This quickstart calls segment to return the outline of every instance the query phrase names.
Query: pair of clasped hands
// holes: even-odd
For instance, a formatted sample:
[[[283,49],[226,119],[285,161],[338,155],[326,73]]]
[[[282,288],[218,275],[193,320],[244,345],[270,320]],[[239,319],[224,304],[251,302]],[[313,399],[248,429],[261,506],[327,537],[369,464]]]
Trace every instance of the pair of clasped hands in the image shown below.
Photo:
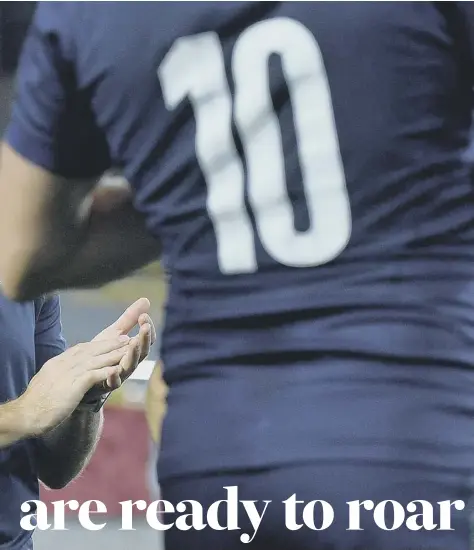
[[[76,410],[86,394],[100,395],[117,389],[135,370],[140,362],[144,360],[156,338],[155,328],[149,314],[150,302],[145,298],[140,298],[125,311],[118,319],[89,342],[76,345],[68,349],[63,353],[46,362],[30,382],[23,396],[25,409],[35,415],[36,428],[39,433],[52,429],[58,425]],[[137,325],[139,329],[137,336],[131,337],[127,336]]]

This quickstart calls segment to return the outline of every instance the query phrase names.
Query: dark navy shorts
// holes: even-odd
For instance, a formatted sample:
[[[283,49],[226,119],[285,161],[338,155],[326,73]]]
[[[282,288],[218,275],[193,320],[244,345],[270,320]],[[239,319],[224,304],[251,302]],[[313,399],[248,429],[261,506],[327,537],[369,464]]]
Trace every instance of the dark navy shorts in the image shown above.
[[[165,532],[166,550],[242,550],[247,548],[253,550],[471,550],[471,476],[469,472],[446,469],[425,469],[398,465],[358,463],[342,459],[341,462],[316,463],[250,471],[231,472],[220,474],[169,479],[162,483],[162,498],[174,504],[184,500],[196,500],[203,506],[205,524],[207,510],[213,502],[226,498],[227,494],[223,488],[238,486],[238,500],[256,500],[261,502],[257,507],[261,515],[265,500],[270,500],[253,542],[245,544],[239,540],[243,533],[253,534],[254,530],[242,505],[239,505],[238,523],[240,530],[213,530],[207,527],[199,531],[193,529],[183,531],[173,527]],[[410,530],[404,524],[396,530],[385,530],[376,524],[372,512],[362,509],[360,515],[360,531],[349,530],[348,501],[371,500],[376,504],[386,500],[396,501],[404,507],[413,500],[425,500],[433,505],[433,523],[439,525],[439,501],[463,500],[466,506],[463,510],[451,510],[451,531],[429,530]],[[318,531],[305,526],[297,530],[290,530],[285,525],[285,501],[293,495],[306,503],[316,500],[324,500],[330,504],[334,513],[334,521],[326,530]],[[385,527],[393,527],[393,506],[388,502],[384,515]],[[322,519],[319,505],[314,505],[314,527],[319,527]],[[225,506],[219,506],[220,524],[225,526],[227,513]],[[303,504],[297,504],[297,523],[302,523]],[[172,523],[177,517],[168,512],[162,521]],[[409,511],[405,517],[413,516]]]

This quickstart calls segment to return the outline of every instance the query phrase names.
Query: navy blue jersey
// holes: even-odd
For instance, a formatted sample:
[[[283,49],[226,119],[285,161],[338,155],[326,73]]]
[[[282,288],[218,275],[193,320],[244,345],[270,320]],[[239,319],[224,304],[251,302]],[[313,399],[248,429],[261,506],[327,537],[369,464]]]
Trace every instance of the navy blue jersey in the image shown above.
[[[162,353],[170,395],[162,448],[162,476],[225,468],[248,467],[343,455],[392,459],[395,452],[415,462],[445,464],[447,454],[458,464],[471,466],[474,449],[474,428],[468,420],[474,412],[474,196],[465,154],[469,139],[472,107],[473,57],[469,20],[458,3],[312,3],[282,2],[104,3],[74,2],[40,4],[24,50],[19,70],[17,98],[6,140],[22,155],[50,171],[72,178],[96,176],[112,166],[120,167],[132,185],[136,207],[143,215],[150,232],[161,239],[171,280]]]
[[[12,302],[0,294],[0,404],[18,398],[23,393],[31,379],[45,362],[64,351],[65,345],[61,330],[59,298],[55,296],[47,299],[43,298],[20,304]],[[15,550],[25,548],[31,536],[31,531],[25,531],[20,527],[21,511],[21,504],[28,500],[37,500],[39,496],[38,474],[36,456],[39,443],[36,439],[26,439],[0,450],[0,547],[9,550]]]

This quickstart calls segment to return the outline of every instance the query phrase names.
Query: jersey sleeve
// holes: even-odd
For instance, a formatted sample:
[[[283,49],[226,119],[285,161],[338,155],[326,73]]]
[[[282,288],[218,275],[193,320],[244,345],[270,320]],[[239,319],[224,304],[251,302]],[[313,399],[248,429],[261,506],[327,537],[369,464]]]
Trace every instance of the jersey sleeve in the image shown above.
[[[36,317],[35,336],[35,352],[36,372],[49,360],[65,351],[66,347],[66,342],[62,333],[60,302],[59,296],[55,295],[40,300]]]
[[[16,93],[10,121],[4,139],[15,151],[33,163],[53,173],[68,178],[85,178],[98,177],[111,166],[109,151],[105,135],[96,123],[91,102],[91,90],[79,89],[74,58],[74,30],[78,23],[73,21],[75,3],[47,3],[40,2],[27,35],[20,58],[17,76]]]

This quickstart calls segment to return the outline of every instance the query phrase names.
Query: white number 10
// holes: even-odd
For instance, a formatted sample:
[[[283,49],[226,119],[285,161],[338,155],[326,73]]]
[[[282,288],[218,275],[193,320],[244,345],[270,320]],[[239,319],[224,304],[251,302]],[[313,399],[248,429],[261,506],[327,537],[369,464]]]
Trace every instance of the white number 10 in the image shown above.
[[[253,227],[245,206],[245,183],[244,168],[232,136],[232,116],[242,141],[247,168],[249,202],[254,213],[259,238],[267,253],[279,263],[294,267],[309,267],[327,263],[339,255],[347,245],[351,232],[351,214],[327,77],[319,46],[310,31],[300,23],[287,18],[276,18],[254,24],[242,33],[236,42],[232,57],[232,74],[235,85],[234,104],[227,80],[222,46],[216,33],[210,32],[177,39],[158,70],[166,107],[172,111],[188,96],[196,117],[196,154],[208,188],[207,209],[216,234],[218,262],[221,271],[226,274],[250,273],[257,270]],[[271,55],[279,55],[290,94],[302,176],[310,222],[309,230],[300,232],[295,229],[293,209],[287,192],[280,126],[270,95],[268,62]]]

